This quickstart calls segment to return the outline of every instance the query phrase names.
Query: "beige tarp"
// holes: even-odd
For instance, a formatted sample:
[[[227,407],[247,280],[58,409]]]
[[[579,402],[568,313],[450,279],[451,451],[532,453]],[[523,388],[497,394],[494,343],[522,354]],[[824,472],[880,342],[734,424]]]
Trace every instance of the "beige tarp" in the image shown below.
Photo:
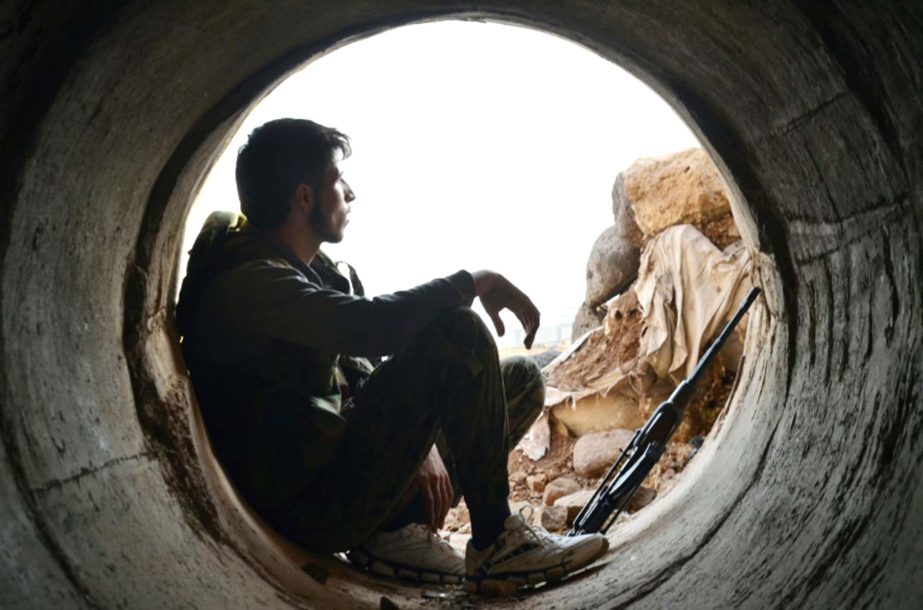
[[[575,409],[579,400],[589,396],[604,396],[614,391],[641,399],[640,394],[656,383],[676,384],[691,373],[701,355],[702,347],[717,335],[751,289],[749,256],[741,244],[732,245],[722,252],[692,225],[678,225],[665,230],[647,243],[641,258],[638,278],[632,287],[641,309],[642,329],[637,357],[625,362],[613,361],[608,369],[578,389],[563,390],[549,386],[546,397],[546,411],[520,445],[532,459],[539,459],[547,450],[549,439],[547,409],[564,403]],[[574,359],[599,360],[599,355],[581,353],[590,334],[611,332],[608,315],[605,325],[588,333],[573,343],[571,347],[548,365],[545,370],[547,376],[553,379],[555,369],[565,363],[574,364]],[[608,304],[611,309],[624,295],[620,295]]]

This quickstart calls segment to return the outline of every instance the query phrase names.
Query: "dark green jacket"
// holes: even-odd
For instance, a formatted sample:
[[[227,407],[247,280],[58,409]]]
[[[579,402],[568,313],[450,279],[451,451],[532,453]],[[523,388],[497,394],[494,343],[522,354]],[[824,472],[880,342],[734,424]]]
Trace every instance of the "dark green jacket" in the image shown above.
[[[257,508],[272,508],[304,490],[321,468],[331,461],[347,422],[340,414],[341,398],[338,365],[341,356],[374,357],[396,353],[443,310],[470,303],[474,295],[473,279],[464,271],[403,291],[370,299],[350,294],[349,283],[322,254],[307,267],[288,248],[248,226],[242,216],[219,212],[209,217],[192,250],[177,308],[177,323],[183,339],[183,350],[215,453],[243,496]]]

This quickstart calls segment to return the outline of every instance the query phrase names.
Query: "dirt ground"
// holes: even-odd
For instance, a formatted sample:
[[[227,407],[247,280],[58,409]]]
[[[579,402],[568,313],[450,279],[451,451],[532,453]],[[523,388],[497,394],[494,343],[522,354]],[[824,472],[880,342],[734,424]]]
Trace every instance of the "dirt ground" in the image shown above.
[[[642,484],[644,491],[637,494],[646,497],[632,507],[640,511],[655,498],[664,494],[675,485],[692,456],[720,415],[733,389],[735,373],[726,368],[720,354],[703,377],[686,411],[684,419],[661,459]],[[514,511],[531,504],[533,514],[540,515],[544,485],[562,476],[576,481],[583,489],[595,489],[599,480],[580,477],[573,469],[573,449],[578,439],[569,434],[564,426],[553,422],[549,449],[541,459],[533,461],[517,448],[511,452],[507,463],[510,476],[510,503]],[[637,309],[637,301],[628,301],[618,310],[609,312],[608,321],[615,332],[597,334],[589,338],[599,343],[586,352],[591,357],[579,359],[575,366],[559,367],[547,375],[548,381],[564,385],[571,383],[581,384],[605,372],[611,364],[610,357],[600,356],[595,363],[593,354],[617,353],[620,362],[635,357],[640,329],[640,313]],[[454,544],[463,545],[470,533],[469,515],[464,501],[448,515],[442,536]],[[663,388],[659,393],[653,389],[642,397],[639,407],[645,419],[669,393],[672,388]]]
[[[519,510],[528,504],[537,524],[543,502],[543,486],[529,487],[530,477],[546,484],[562,476],[576,481],[583,489],[596,489],[600,479],[582,477],[574,472],[572,454],[577,438],[563,433],[559,430],[552,433],[549,451],[541,459],[534,461],[523,454],[521,450],[515,449],[511,452],[508,461],[510,476],[510,505],[513,510]],[[675,485],[682,471],[688,463],[695,449],[694,445],[686,442],[671,442],[661,459],[642,484],[642,488],[647,488],[647,499],[630,507],[629,514],[642,509],[656,497],[662,495]],[[470,522],[467,508],[463,501],[450,512],[441,536],[461,546],[470,534]]]
[[[605,321],[605,332],[593,332],[579,349],[580,356],[570,358],[557,365],[545,370],[546,385],[566,391],[580,390],[588,384],[611,370],[613,362],[628,363],[637,358],[642,327],[640,306],[633,290],[629,290],[610,305]]]
[[[585,487],[592,485],[594,481],[580,478],[573,470],[572,459],[573,446],[578,440],[574,437],[553,433],[551,437],[551,443],[548,451],[544,457],[537,461],[533,461],[522,453],[520,449],[514,449],[510,454],[508,462],[508,470],[510,474],[510,502],[514,503],[524,501],[528,501],[537,507],[541,505],[542,492],[531,492],[528,486],[528,476],[540,476],[546,483],[563,476],[573,479]]]

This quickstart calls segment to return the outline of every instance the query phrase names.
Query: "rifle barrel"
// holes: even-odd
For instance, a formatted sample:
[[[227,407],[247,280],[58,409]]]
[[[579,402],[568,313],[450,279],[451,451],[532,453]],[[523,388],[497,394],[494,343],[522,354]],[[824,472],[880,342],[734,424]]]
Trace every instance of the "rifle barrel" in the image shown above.
[[[699,377],[711,362],[754,301],[761,289],[754,287],[747,296],[732,318],[705,353],[688,379],[681,382],[669,399],[662,403],[643,426],[635,432],[633,439],[610,468],[588,503],[581,510],[567,535],[574,535],[590,532],[606,532],[626,505],[645,477],[658,461],[667,443],[682,419],[684,409]]]
[[[748,294],[732,318],[725,326],[721,332],[705,353],[688,379],[687,382],[694,385],[716,355],[747,311],[760,292],[759,287],[754,287]]]

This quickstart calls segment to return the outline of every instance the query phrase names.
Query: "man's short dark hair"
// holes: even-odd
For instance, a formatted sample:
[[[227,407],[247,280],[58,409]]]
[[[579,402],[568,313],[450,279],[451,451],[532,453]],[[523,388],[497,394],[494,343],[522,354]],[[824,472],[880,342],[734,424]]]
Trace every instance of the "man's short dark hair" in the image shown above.
[[[246,144],[239,149],[236,168],[236,181],[242,211],[253,225],[262,229],[272,229],[283,223],[289,213],[291,198],[299,184],[309,184],[319,191],[323,177],[328,167],[337,160],[347,157],[351,152],[348,137],[339,131],[308,120],[287,118],[268,122],[253,130]]]

